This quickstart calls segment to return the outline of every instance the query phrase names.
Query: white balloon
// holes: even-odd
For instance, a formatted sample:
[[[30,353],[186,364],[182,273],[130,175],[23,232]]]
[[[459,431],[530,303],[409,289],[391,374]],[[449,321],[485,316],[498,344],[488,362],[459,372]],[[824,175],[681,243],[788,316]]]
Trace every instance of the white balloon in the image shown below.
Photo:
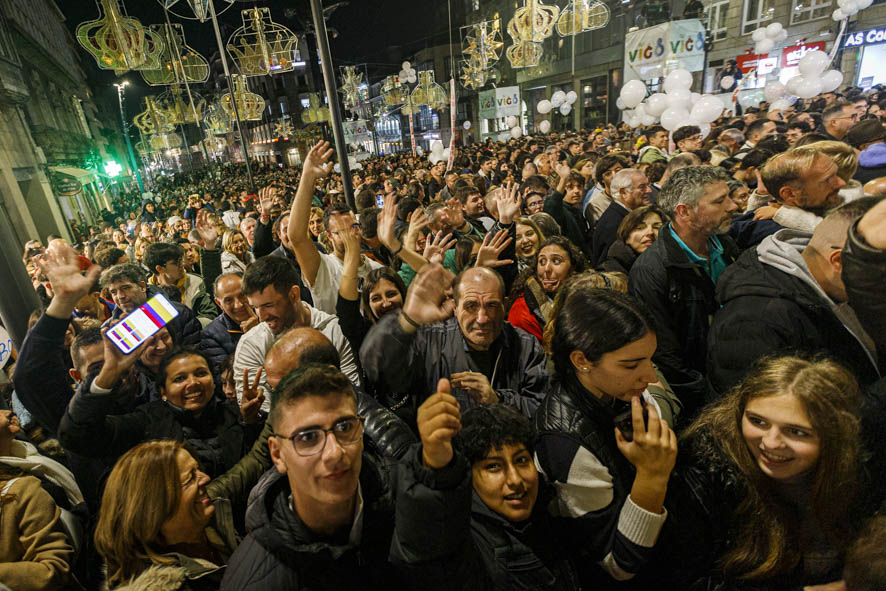
[[[444,149],[444,143],[440,140],[433,140],[430,144],[430,150],[432,154],[437,154],[442,153]]]
[[[408,77],[408,74],[406,70],[401,70],[398,75],[398,76],[401,81],[405,81]]]
[[[428,158],[429,161],[432,165],[444,159],[442,155],[443,154],[431,153]]]
[[[806,99],[810,99],[816,96],[822,92],[822,80],[817,77],[812,77],[802,76],[800,81],[795,85],[796,95],[801,98]]]
[[[711,96],[704,96],[691,108],[690,117],[699,123],[710,123],[717,119],[723,110],[723,105],[721,101],[715,97]]]
[[[847,18],[847,17],[843,11],[839,8],[838,8],[833,11],[832,15],[832,19],[835,21],[841,21]]]
[[[510,129],[510,134],[512,138],[517,139],[521,137],[522,135],[522,130],[520,127],[516,126]]]
[[[795,96],[799,96],[796,90],[797,85],[803,81],[803,76],[796,76],[788,80],[786,84],[786,92],[790,94]]]
[[[543,114],[547,114],[552,110],[553,106],[550,100],[544,99],[539,101],[537,105],[537,109],[538,113]]]
[[[647,114],[646,105],[645,103],[642,103],[636,107],[634,111],[635,115],[636,115],[641,118]]]
[[[765,28],[759,28],[754,30],[752,34],[752,38],[754,42],[759,42],[763,40],[767,37]]]
[[[642,117],[641,120],[642,125],[647,126],[655,125],[657,118],[647,114]]]
[[[818,50],[814,50],[807,53],[799,60],[798,67],[801,74],[805,77],[817,77],[822,74],[830,63],[830,59],[828,55],[822,51]]]
[[[681,108],[669,108],[664,111],[661,117],[661,126],[670,131],[674,130],[683,125],[685,125],[690,116],[688,110]]]
[[[780,98],[785,93],[785,85],[777,81],[772,81],[767,83],[766,87],[764,89],[764,96],[768,102],[772,102]]]
[[[550,131],[551,124],[549,120],[543,120],[537,125],[538,129],[541,133],[546,134]]]
[[[842,7],[843,11],[850,16],[856,14],[859,10],[858,4],[854,0],[844,4]]]
[[[700,130],[700,136],[703,141],[706,137],[710,134],[712,127],[710,123],[700,123],[698,126]]]
[[[442,156],[444,160],[448,160],[450,156],[450,148],[446,148],[442,153]]]
[[[772,102],[770,106],[769,111],[782,111],[788,109],[791,105],[789,101],[785,99],[779,99]]]
[[[518,125],[518,121],[517,117],[512,115],[513,116],[508,116],[506,119],[506,124],[509,129]]]
[[[691,93],[688,89],[680,88],[669,92],[667,95],[667,104],[669,108],[679,108],[688,109],[691,103]]]
[[[786,40],[788,36],[788,33],[786,29],[782,29],[778,36],[775,39],[776,42],[782,42]]]
[[[411,63],[408,61],[404,61],[402,64],[402,69],[407,71],[411,69]]]
[[[824,72],[821,77],[822,85],[822,92],[831,92],[839,88],[843,81],[843,73],[838,70],[832,69]]]
[[[778,37],[781,32],[783,28],[782,24],[778,22],[773,22],[766,26],[766,36],[773,40]]]
[[[691,104],[695,104],[701,97],[702,95],[699,93],[695,92],[691,92],[690,101]]]
[[[756,43],[755,48],[755,54],[763,54],[767,53],[773,49],[775,43],[773,39],[766,38],[761,41]]]
[[[566,103],[571,104],[575,103],[578,97],[577,93],[574,91],[569,91],[566,95]]]
[[[655,117],[659,117],[667,109],[668,105],[667,95],[663,93],[653,93],[646,101],[646,105],[645,109],[647,113]]]
[[[551,102],[553,107],[558,107],[564,103],[566,99],[566,93],[561,90],[557,90],[559,91],[554,92],[551,98]]]
[[[873,2],[873,0],[856,0],[856,3],[859,9],[859,10],[863,10],[871,6]]]
[[[732,87],[735,82],[734,76],[724,76],[721,80],[720,85],[723,90],[728,90]]]
[[[641,80],[632,80],[624,84],[619,95],[626,107],[633,108],[642,102],[646,95],[646,86]]]
[[[469,130],[471,127],[471,121],[468,120],[463,123],[463,126],[465,130]]]
[[[691,73],[684,69],[680,68],[669,73],[666,78],[663,87],[668,94],[677,89],[689,89],[692,83],[692,77]]]
[[[568,103],[564,103],[560,105],[559,110],[561,114],[565,116],[569,114],[572,110],[572,106]]]
[[[626,106],[620,96],[616,98],[616,106],[619,110],[623,110],[627,107]]]

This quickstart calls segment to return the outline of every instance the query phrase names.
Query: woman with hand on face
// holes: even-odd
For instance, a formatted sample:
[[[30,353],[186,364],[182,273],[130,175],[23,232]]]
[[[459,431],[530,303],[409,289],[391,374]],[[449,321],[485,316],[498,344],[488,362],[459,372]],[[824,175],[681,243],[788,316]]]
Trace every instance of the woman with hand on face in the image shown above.
[[[810,361],[795,357],[766,358],[722,399],[707,407],[681,437],[681,457],[667,500],[675,520],[666,526],[661,547],[665,550],[662,572],[670,574],[676,589],[751,589],[763,591],[802,588],[806,585],[834,584],[842,575],[842,557],[863,523],[877,508],[878,494],[863,483],[858,413],[862,399],[855,379],[845,368],[831,361]]]
[[[258,413],[264,396],[242,397],[240,408],[215,398],[215,386],[210,363],[204,353],[190,349],[174,349],[163,357],[157,371],[158,389],[162,399],[145,403],[128,414],[108,415],[108,400],[113,399],[116,390],[124,388],[141,348],[149,346],[154,338],[149,339],[129,355],[125,355],[104,336],[104,363],[98,374],[84,379],[66,412],[59,429],[59,439],[66,449],[88,457],[115,458],[139,443],[151,439],[170,439],[186,442],[191,446],[207,473],[215,477],[233,466],[249,449],[262,429],[263,419]]]
[[[508,313],[508,322],[528,332],[541,341],[544,327],[550,318],[554,299],[558,291],[572,274],[585,271],[585,256],[568,239],[558,236],[554,236],[544,241],[538,249],[534,266],[528,268],[515,282],[510,300],[513,302]]]
[[[581,282],[572,280],[560,291],[553,316],[549,346],[556,377],[534,418],[539,435],[535,456],[537,467],[557,489],[557,498],[549,507],[560,519],[562,544],[576,549],[582,558],[580,577],[584,588],[612,588],[613,580],[624,581],[642,572],[652,558],[656,541],[667,516],[664,500],[677,452],[676,436],[662,416],[653,390],[665,391],[651,358],[657,346],[651,317],[643,307],[630,297],[608,289],[586,289]]]
[[[131,591],[208,591],[218,589],[226,564],[238,541],[226,491],[212,483],[192,454],[180,441],[164,440],[141,443],[127,452],[117,461],[106,483],[95,534],[95,546],[105,563],[108,585],[111,589]]]
[[[228,230],[224,232],[222,240],[222,247],[223,251],[221,257],[222,273],[244,273],[248,265],[255,261],[255,257],[249,250],[249,246],[243,233],[239,230]]]
[[[517,219],[516,224],[515,249],[518,259],[518,267],[521,272],[531,265],[538,253],[540,244],[545,241],[545,236],[536,223],[532,221],[529,217],[524,216]]]
[[[633,210],[622,220],[617,232],[617,239],[610,247],[604,260],[600,265],[601,270],[612,272],[620,272],[627,275],[637,258],[651,246],[657,239],[659,230],[667,219],[666,214],[655,205],[644,205]]]

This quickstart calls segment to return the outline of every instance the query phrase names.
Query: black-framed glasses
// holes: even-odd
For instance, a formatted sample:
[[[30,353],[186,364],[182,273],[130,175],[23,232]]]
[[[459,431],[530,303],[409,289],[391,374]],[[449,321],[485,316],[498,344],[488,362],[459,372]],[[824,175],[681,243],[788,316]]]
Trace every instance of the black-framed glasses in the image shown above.
[[[328,433],[332,432],[338,443],[343,446],[352,445],[362,438],[364,417],[360,415],[341,419],[335,422],[331,428],[327,429],[319,427],[315,427],[299,431],[290,436],[274,433],[271,436],[290,440],[297,454],[304,457],[315,455],[323,452],[328,438]]]
[[[354,222],[350,227],[350,229],[355,230],[359,230],[361,226],[360,226],[359,222]],[[337,231],[331,231],[330,233],[334,235],[338,235],[343,231],[341,230]]]

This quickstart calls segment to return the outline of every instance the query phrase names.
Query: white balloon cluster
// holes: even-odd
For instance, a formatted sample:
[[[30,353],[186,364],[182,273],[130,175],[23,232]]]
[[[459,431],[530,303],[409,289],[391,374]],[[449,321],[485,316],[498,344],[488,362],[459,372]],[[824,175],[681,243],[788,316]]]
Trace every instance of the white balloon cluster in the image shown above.
[[[752,38],[755,43],[755,48],[754,52],[757,54],[765,54],[772,50],[776,43],[786,40],[788,35],[782,24],[778,22],[772,22],[766,26],[758,28],[752,32]]]
[[[559,90],[552,95],[550,100],[545,99],[540,101],[537,105],[537,111],[541,114],[547,114],[556,108],[559,110],[560,114],[566,116],[572,111],[572,106],[577,100],[578,96],[575,91],[566,92]]]
[[[712,95],[702,95],[690,91],[693,76],[686,70],[681,68],[670,72],[665,79],[663,86],[665,93],[654,93],[643,102],[647,90],[645,84],[638,80],[629,81],[623,86],[616,104],[620,108],[624,110],[624,121],[632,127],[653,125],[660,120],[661,126],[670,131],[686,125],[696,125],[701,127],[703,136],[710,132],[710,123],[717,119],[724,110],[723,101]]]
[[[832,19],[835,21],[841,21],[854,15],[861,10],[865,9],[872,5],[873,0],[838,0],[838,4],[839,8],[835,9],[832,14]]]
[[[399,79],[401,83],[415,83],[417,80],[417,74],[415,69],[411,65],[410,61],[404,61],[401,67],[402,68],[399,74]]]
[[[430,145],[431,151],[428,158],[432,165],[440,161],[448,161],[450,153],[449,147],[444,149],[444,143],[440,140],[433,140]]]
[[[843,74],[838,70],[826,70],[831,60],[827,53],[819,50],[815,50],[805,54],[800,60],[798,64],[800,75],[790,79],[784,87],[784,92],[805,99],[810,99],[822,93],[834,91],[843,83]],[[774,83],[770,82],[767,86],[767,90]],[[771,93],[775,95],[775,88]]]

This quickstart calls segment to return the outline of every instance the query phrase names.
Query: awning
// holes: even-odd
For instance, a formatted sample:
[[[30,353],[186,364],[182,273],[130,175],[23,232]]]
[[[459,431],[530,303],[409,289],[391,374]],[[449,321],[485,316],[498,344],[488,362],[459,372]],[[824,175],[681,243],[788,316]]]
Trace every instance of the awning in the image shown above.
[[[95,181],[94,173],[91,171],[79,168],[62,166],[49,166],[50,170],[75,179],[84,184],[88,184]]]

